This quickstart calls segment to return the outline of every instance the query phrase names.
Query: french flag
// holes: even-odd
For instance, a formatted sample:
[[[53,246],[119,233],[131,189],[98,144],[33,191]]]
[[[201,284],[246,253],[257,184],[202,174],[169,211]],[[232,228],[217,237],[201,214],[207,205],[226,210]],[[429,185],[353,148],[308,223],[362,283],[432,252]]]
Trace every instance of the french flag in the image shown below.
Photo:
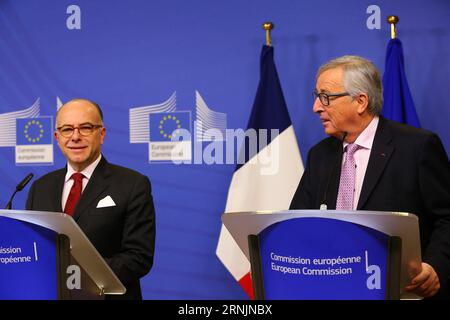
[[[241,155],[246,162],[237,165],[229,189],[225,212],[271,211],[288,210],[304,169],[294,130],[288,112],[274,61],[274,47],[264,45],[262,49],[260,61],[260,79],[247,129],[254,129],[257,133],[258,146],[253,153],[247,138],[241,150]],[[239,283],[251,299],[254,297],[249,262],[227,229],[222,225],[221,231],[216,252],[217,256],[228,270]],[[260,136],[259,132],[268,132]]]

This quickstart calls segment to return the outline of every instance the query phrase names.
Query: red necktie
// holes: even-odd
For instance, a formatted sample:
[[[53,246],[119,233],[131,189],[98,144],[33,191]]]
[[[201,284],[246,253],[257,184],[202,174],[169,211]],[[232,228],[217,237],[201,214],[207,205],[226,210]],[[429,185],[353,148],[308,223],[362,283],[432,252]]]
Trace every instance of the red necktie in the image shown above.
[[[81,195],[82,191],[82,184],[83,174],[77,172],[73,174],[72,173],[71,179],[75,180],[74,181],[74,182],[71,189],[64,209],[64,213],[65,213],[72,216],[76,205]]]

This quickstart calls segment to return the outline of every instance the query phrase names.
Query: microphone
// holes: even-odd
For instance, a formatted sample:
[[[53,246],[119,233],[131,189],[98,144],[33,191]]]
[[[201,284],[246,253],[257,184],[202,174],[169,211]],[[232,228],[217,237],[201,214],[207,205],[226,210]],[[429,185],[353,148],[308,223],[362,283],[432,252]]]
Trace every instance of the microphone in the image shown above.
[[[337,158],[334,164],[330,174],[327,180],[325,191],[322,200],[319,210],[327,210],[327,195],[330,183],[330,182],[334,176],[335,172],[338,167],[342,162],[342,155],[338,154]],[[343,143],[348,134],[348,132],[343,132],[343,135],[341,141]]]
[[[17,192],[23,190],[23,189],[29,182],[33,177],[33,175],[34,174],[30,173],[16,186],[16,189],[6,206],[5,209],[11,209],[12,207],[12,201],[14,197]]]

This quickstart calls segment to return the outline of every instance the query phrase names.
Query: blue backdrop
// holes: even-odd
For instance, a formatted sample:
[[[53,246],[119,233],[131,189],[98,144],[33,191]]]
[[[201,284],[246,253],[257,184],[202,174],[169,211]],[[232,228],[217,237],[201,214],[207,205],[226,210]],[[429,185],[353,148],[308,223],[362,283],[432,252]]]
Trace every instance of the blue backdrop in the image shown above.
[[[4,206],[15,186],[29,171],[39,176],[66,164],[55,143],[53,164],[34,166],[15,165],[15,138],[9,136],[15,111],[35,116],[38,105],[40,116],[55,116],[58,99],[63,102],[76,97],[85,97],[96,101],[103,107],[107,132],[103,152],[110,162],[130,167],[149,176],[152,182],[157,216],[157,230],[155,264],[149,275],[142,280],[144,299],[246,299],[245,294],[216,257],[215,253],[228,187],[235,165],[148,163],[148,143],[130,143],[130,109],[161,104],[172,97],[168,104],[176,105],[176,111],[190,111],[194,121],[199,102],[196,91],[211,110],[225,114],[227,128],[246,128],[259,77],[259,53],[265,40],[262,22],[269,20],[276,24],[272,33],[276,63],[287,104],[304,160],[310,147],[324,137],[323,129],[317,116],[312,113],[312,93],[316,69],[329,59],[346,54],[361,55],[373,61],[383,73],[386,46],[390,36],[389,25],[384,21],[389,14],[399,15],[398,36],[403,42],[407,77],[422,127],[439,133],[448,153],[450,149],[450,106],[448,94],[450,75],[450,1],[444,0],[324,1],[260,0],[256,1],[156,0],[107,1],[25,0],[20,1],[2,0],[0,4],[0,142],[0,206]],[[24,208],[28,187],[15,198],[14,209]],[[381,20],[376,20],[378,8]]]

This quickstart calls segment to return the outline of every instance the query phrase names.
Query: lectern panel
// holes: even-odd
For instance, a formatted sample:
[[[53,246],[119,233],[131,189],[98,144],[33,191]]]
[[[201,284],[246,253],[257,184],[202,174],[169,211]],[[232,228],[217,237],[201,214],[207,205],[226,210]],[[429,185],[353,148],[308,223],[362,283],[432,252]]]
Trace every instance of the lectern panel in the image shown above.
[[[54,300],[58,298],[57,281],[58,283],[57,262],[57,234],[51,230],[37,225],[0,216],[0,300],[15,299],[35,299],[44,300],[49,299]]]
[[[266,299],[384,299],[386,295],[388,264],[388,252],[389,236],[374,229],[351,223],[334,219],[312,218],[297,218],[273,224],[260,233],[260,241],[262,269]]]

